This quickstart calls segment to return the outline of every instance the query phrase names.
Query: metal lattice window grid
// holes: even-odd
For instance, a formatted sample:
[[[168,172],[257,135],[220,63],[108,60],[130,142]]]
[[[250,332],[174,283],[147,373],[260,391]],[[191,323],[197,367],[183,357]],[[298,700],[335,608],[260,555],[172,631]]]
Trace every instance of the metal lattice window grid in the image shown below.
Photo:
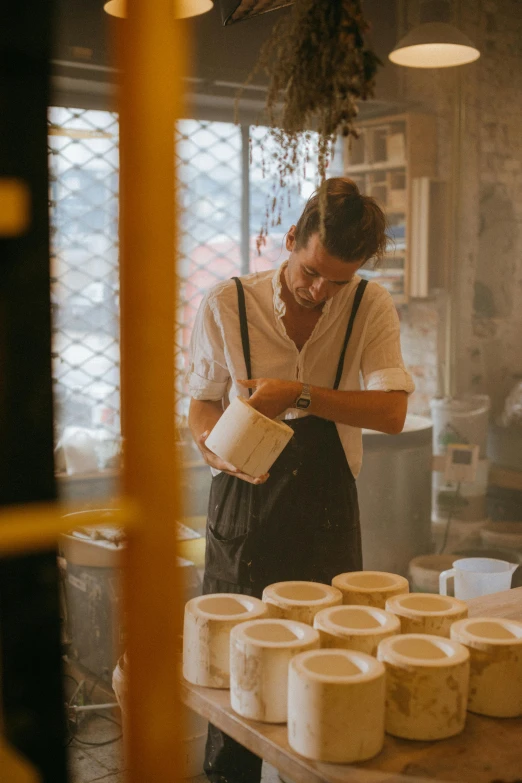
[[[119,335],[118,228],[118,116],[110,112],[65,108],[51,108],[49,133],[51,188],[53,336],[53,368],[57,414],[57,441],[74,432],[71,428],[83,428],[96,442],[99,467],[103,467],[119,437]],[[291,200],[281,217],[281,224],[273,228],[261,257],[256,252],[255,241],[263,219],[271,184],[263,175],[261,151],[270,143],[267,128],[234,125],[230,123],[183,120],[177,123],[176,135],[181,223],[178,265],[179,277],[176,353],[178,388],[177,418],[180,428],[185,425],[189,402],[184,381],[188,345],[197,310],[206,292],[219,281],[251,271],[259,272],[277,266],[285,256],[284,236],[316,185],[316,168],[310,163],[300,190],[290,191]]]

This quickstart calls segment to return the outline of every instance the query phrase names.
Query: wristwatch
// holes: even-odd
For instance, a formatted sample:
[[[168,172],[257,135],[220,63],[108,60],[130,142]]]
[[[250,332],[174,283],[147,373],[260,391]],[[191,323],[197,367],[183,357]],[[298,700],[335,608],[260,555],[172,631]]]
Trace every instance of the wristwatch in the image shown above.
[[[299,396],[295,402],[295,408],[305,410],[311,405],[310,385],[306,384],[303,384],[301,392]]]

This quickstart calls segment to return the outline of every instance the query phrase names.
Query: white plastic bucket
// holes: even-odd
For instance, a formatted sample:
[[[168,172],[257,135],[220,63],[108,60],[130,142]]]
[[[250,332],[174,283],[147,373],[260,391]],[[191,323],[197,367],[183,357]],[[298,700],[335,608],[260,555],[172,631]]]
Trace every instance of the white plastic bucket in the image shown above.
[[[490,398],[486,395],[470,395],[460,398],[441,398],[433,399],[430,404],[433,423],[433,454],[444,455],[449,444],[475,444],[479,446],[479,460],[476,479],[471,483],[461,484],[460,493],[468,503],[451,516],[469,520],[479,520],[485,517],[485,501],[488,479],[489,464],[487,458],[487,439],[490,405]],[[433,521],[441,521],[447,518],[448,511],[443,502],[444,497],[455,492],[457,484],[446,481],[442,472],[434,471],[432,484],[433,500]]]

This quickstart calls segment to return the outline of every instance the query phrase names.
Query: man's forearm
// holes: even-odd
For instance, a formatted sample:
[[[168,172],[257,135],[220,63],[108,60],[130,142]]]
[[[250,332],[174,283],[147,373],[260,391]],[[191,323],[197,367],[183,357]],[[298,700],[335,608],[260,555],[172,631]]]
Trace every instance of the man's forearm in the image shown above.
[[[197,442],[200,435],[206,431],[211,431],[223,413],[223,406],[222,401],[199,400],[191,399],[189,410],[188,424],[195,441]]]
[[[403,427],[407,409],[407,394],[402,391],[342,391],[319,387],[311,387],[311,394],[312,402],[307,412],[322,418],[356,427],[367,428],[390,434],[397,434],[401,432]]]

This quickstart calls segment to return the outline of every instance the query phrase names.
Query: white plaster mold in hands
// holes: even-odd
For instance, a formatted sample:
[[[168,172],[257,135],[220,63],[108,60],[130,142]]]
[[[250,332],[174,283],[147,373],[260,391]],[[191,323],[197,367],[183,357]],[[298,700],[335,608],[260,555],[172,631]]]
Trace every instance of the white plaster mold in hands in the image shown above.
[[[249,596],[229,593],[231,594],[211,594],[197,597],[190,600],[185,607],[183,646],[183,675],[191,684],[214,688],[230,688],[230,632],[236,625],[251,620],[264,618],[268,614],[266,606],[258,599]]]
[[[384,639],[379,645],[377,657],[386,666],[386,731],[390,734],[404,739],[428,741],[447,738],[460,733],[465,725],[469,683],[470,659],[469,652],[463,645],[445,638],[423,634],[405,634]]]
[[[384,610],[374,607],[351,605],[328,608],[320,611],[314,618],[314,627],[319,631],[322,647],[354,650],[375,656],[380,642],[384,639],[401,632],[400,620],[395,615]]]
[[[262,599],[267,605],[270,617],[281,619],[286,619],[313,625],[315,615],[320,611],[331,606],[337,606],[342,604],[342,594],[336,588],[320,583],[304,581],[285,581],[269,585],[263,592]]]
[[[464,601],[451,597],[425,593],[414,593],[416,594],[397,596],[389,599],[386,604],[386,610],[398,616],[400,620],[402,633],[430,634],[449,638],[452,624],[458,620],[468,617],[468,606]]]
[[[244,398],[236,397],[231,402],[206,439],[205,444],[209,450],[247,475],[257,478],[267,473],[277,458],[293,436],[293,431],[288,425],[281,421],[269,419],[254,408]]]
[[[366,760],[378,754],[383,747],[385,716],[385,672],[383,664],[372,657],[360,652],[337,649],[323,650],[301,653],[291,660],[289,668],[288,709],[288,741],[293,750],[305,757],[313,760],[336,763],[349,763]]]
[[[470,654],[470,687],[468,705],[468,710],[491,717],[504,718],[522,716],[522,622],[498,618],[476,617],[456,622],[451,629],[451,638],[467,647]]]
[[[349,605],[353,604],[371,606],[384,609],[387,599],[396,595],[409,593],[409,584],[407,579],[399,575],[387,572],[369,571],[359,571],[357,572],[349,572],[338,575],[332,580],[332,585],[340,590],[343,596],[343,603]]]
[[[232,629],[230,640],[231,706],[241,717],[271,723],[287,723],[288,668],[289,663],[294,656],[304,651],[320,648],[319,633],[307,624],[287,620],[265,619],[243,623]]]

